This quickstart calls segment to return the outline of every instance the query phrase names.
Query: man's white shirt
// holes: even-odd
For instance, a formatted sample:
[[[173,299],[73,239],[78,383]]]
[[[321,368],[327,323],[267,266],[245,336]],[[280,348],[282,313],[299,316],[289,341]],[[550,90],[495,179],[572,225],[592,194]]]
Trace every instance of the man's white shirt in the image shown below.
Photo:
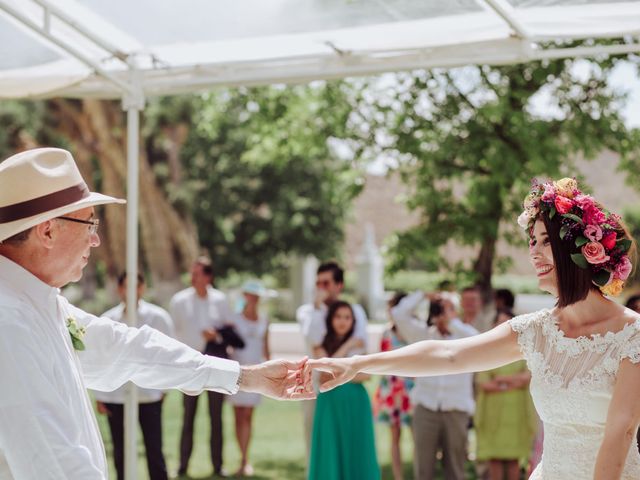
[[[44,283],[20,266],[0,255],[0,410],[0,479],[36,480],[55,479],[107,480],[108,476],[105,452],[87,390],[112,391],[130,380],[140,386],[156,389],[176,388],[189,393],[198,393],[205,389],[235,394],[239,372],[238,362],[203,355],[154,329],[144,326],[138,329],[104,318],[98,318],[73,306],[54,288]],[[73,349],[66,323],[70,316],[87,329],[83,340],[86,350],[77,352]]]
[[[460,411],[473,414],[475,407],[473,388],[473,373],[468,373],[454,375],[421,377],[417,377],[411,393],[412,402],[434,411]],[[419,291],[409,295],[401,300],[398,305],[391,309],[391,315],[402,338],[410,343],[426,340],[451,340],[473,336],[479,333],[473,326],[463,323],[460,319],[456,318],[450,321],[448,327],[450,335],[443,336],[435,325],[429,326],[423,321],[416,317],[415,310],[424,298],[424,293]]]
[[[174,337],[175,335],[173,322],[167,311],[158,306],[140,299],[138,303],[137,318],[137,328],[146,325],[159,331],[170,337]],[[121,404],[125,403],[126,389],[125,385],[111,392],[106,392],[94,391],[93,394],[96,400],[105,403],[112,403]],[[137,387],[137,393],[138,403],[150,403],[160,401],[164,392],[160,390]],[[102,314],[102,316],[121,323],[126,323],[125,307],[123,302]]]
[[[321,345],[326,334],[326,319],[328,312],[328,308],[324,303],[319,308],[315,308],[314,304],[304,304],[297,309],[296,314],[296,319],[300,326],[304,340],[307,355],[312,355],[314,347]],[[363,307],[358,304],[351,305],[355,318],[354,337],[361,339],[365,345],[362,353],[367,351],[368,338],[367,329],[367,317]]]
[[[203,336],[203,331],[210,329],[217,329],[222,327],[226,324],[232,323],[234,317],[224,293],[208,285],[206,298],[202,298],[198,296],[194,288],[190,287],[175,294],[171,300],[169,310],[174,323],[176,336],[178,340],[203,353],[207,342]]]

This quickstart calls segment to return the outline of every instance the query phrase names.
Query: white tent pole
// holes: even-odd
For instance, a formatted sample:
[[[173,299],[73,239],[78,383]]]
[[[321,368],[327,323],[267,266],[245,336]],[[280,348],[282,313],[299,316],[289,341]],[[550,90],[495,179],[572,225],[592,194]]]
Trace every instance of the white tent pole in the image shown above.
[[[134,65],[130,64],[131,83],[133,93],[123,97],[123,108],[127,113],[127,187],[126,254],[127,285],[126,300],[127,324],[133,327],[137,326],[137,312],[138,238],[139,168],[139,137],[140,131],[139,124],[140,112],[144,107],[144,96],[142,92],[139,74]],[[137,389],[130,381],[126,392],[124,413],[125,419],[124,431],[125,437],[124,453],[125,461],[125,480],[133,480],[137,479],[137,441],[138,407]]]
[[[501,17],[514,31],[518,37],[525,39],[529,38],[530,36],[526,29],[513,15],[513,7],[505,0],[482,0],[487,6]]]
[[[84,27],[82,24],[75,20],[62,10],[47,0],[32,0],[44,9],[45,15],[45,22],[47,14],[52,14],[53,15],[101,48],[110,53],[116,58],[125,61],[128,55],[111,44],[106,40],[97,36],[92,32]],[[46,27],[44,31],[48,31]]]
[[[114,84],[124,93],[130,93],[130,86],[105,70],[100,65],[89,58],[75,48],[67,44],[34,22],[29,18],[18,11],[4,1],[0,0],[0,11],[1,9],[21,23],[46,39],[92,69],[98,74]]]

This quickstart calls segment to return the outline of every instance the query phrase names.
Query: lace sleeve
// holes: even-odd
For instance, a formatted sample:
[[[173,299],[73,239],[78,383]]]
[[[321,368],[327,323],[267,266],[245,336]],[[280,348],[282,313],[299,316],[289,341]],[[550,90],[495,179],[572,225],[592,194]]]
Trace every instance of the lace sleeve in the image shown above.
[[[634,325],[636,331],[629,339],[625,344],[622,349],[621,354],[621,360],[627,358],[634,364],[640,363],[640,320],[637,320]]]
[[[540,320],[546,312],[545,310],[528,314],[520,315],[508,321],[509,324],[514,332],[518,333],[518,343],[521,351],[527,363],[531,360],[534,350],[539,329]]]

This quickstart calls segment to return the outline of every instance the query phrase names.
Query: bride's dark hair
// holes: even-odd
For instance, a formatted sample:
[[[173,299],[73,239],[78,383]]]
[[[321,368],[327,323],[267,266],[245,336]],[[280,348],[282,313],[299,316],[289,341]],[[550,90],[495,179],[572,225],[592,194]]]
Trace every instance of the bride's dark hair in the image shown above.
[[[558,295],[556,306],[562,308],[585,299],[590,290],[600,292],[599,288],[593,281],[592,270],[581,268],[572,261],[571,254],[580,253],[580,248],[575,246],[574,242],[561,239],[560,232],[562,225],[562,216],[556,215],[550,219],[547,213],[543,211],[538,218],[544,223],[548,236],[552,252],[556,274]],[[634,265],[636,245],[634,241],[628,254]],[[628,228],[621,224],[627,238],[631,239]]]

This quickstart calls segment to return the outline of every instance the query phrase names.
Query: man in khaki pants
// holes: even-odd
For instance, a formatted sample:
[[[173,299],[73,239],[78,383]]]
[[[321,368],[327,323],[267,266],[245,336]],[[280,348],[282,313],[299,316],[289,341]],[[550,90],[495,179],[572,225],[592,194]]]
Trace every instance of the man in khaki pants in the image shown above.
[[[459,374],[446,376],[422,377],[416,378],[416,382],[411,394],[414,407],[413,422],[413,431],[415,448],[414,461],[414,474],[416,480],[431,480],[435,478],[437,452],[441,449],[445,479],[450,480],[464,480],[464,466],[467,456],[467,431],[470,419],[475,407],[473,393],[473,374]],[[411,343],[426,340],[458,339],[479,334],[474,327],[461,321],[456,315],[454,304],[448,295],[436,296],[422,292],[416,292],[402,299],[398,305],[392,308],[391,314],[400,334],[406,341]],[[424,300],[426,295],[431,300],[429,308],[429,325],[416,317],[415,312],[418,305]]]

